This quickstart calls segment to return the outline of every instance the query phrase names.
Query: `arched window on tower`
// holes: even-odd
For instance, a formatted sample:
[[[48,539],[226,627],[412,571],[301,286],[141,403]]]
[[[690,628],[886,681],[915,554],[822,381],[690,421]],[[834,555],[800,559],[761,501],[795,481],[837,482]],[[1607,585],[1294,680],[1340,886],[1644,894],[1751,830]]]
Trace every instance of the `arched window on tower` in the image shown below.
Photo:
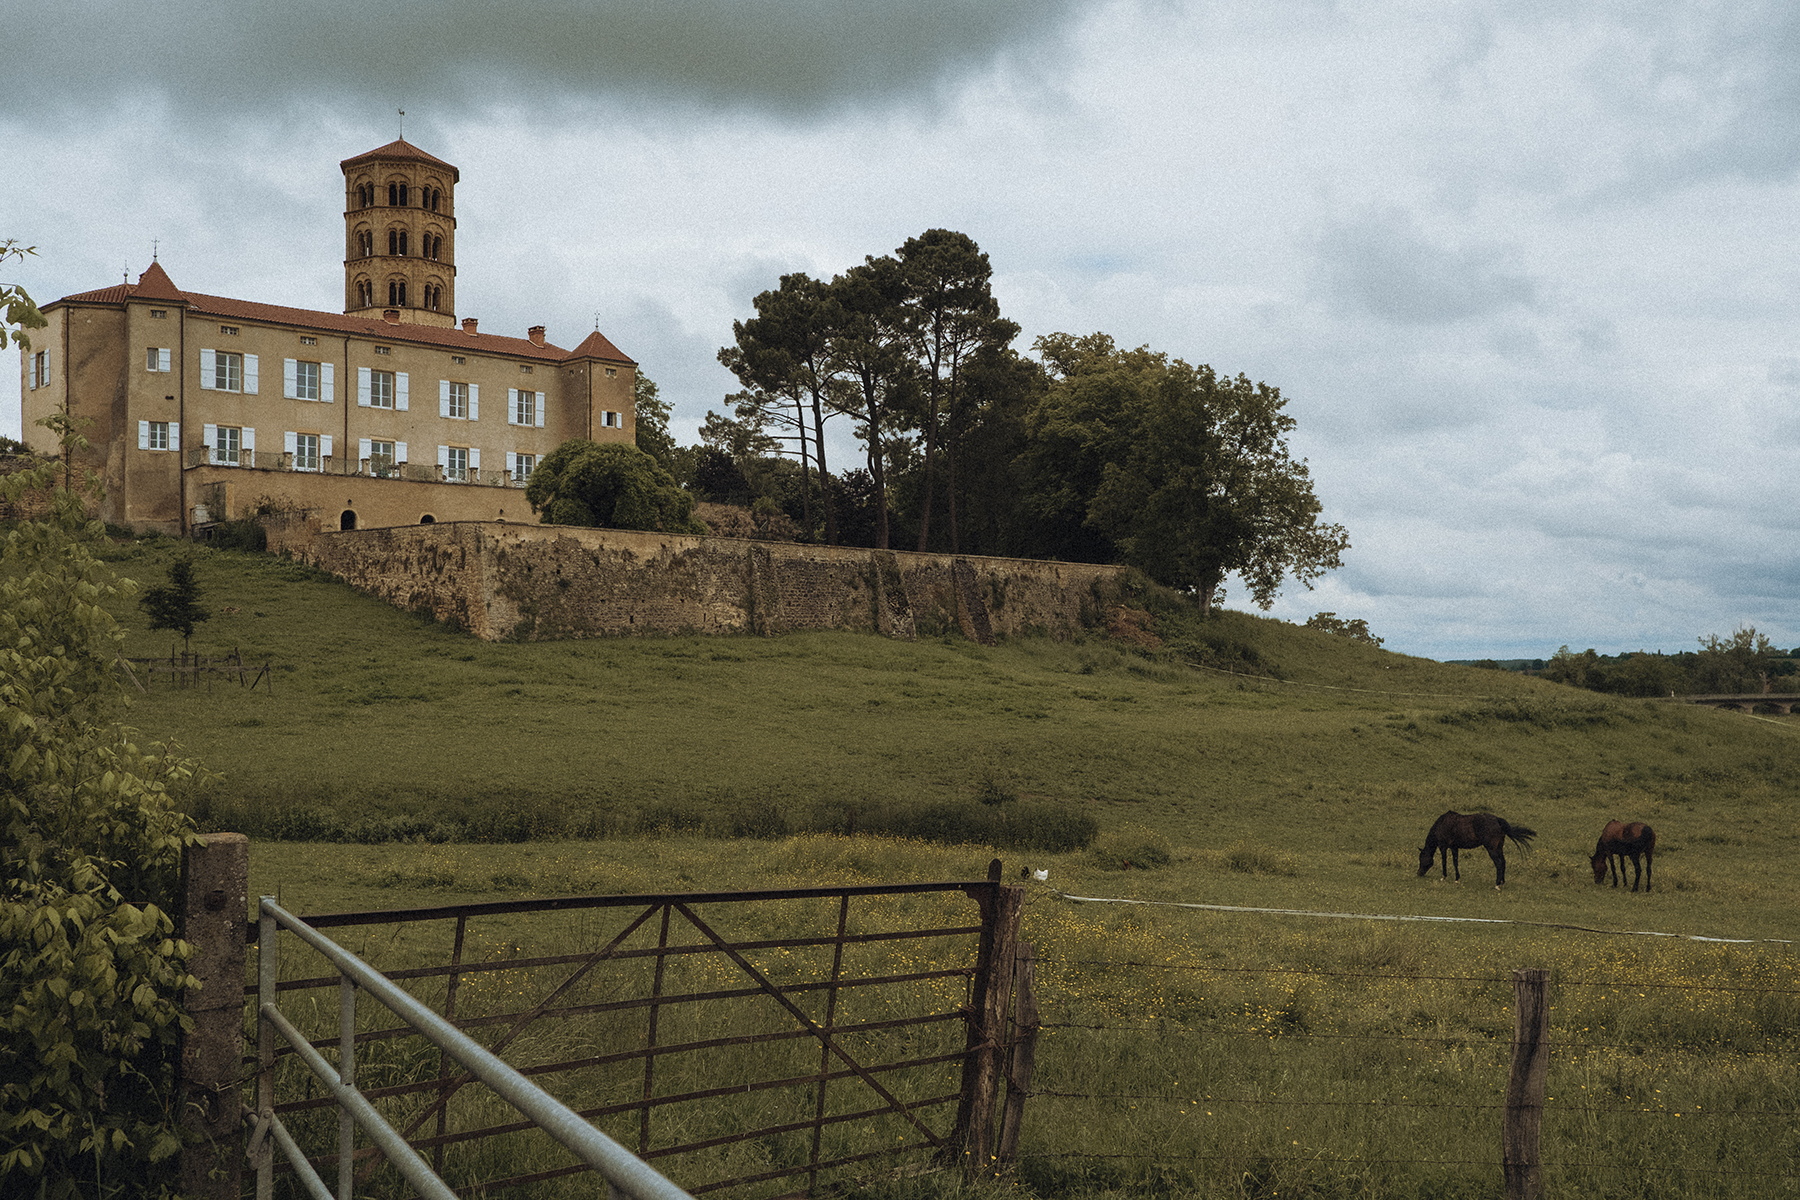
[[[355,285],[357,307],[362,308],[372,307],[374,302],[374,291],[372,281],[365,279],[357,281]]]
[[[395,182],[388,185],[389,195],[389,207],[406,207],[409,202],[409,186],[403,182]]]
[[[435,261],[440,258],[442,236],[427,233],[422,235],[421,244],[421,256]]]
[[[388,302],[390,307],[405,307],[407,303],[407,295],[406,282],[402,280],[390,281],[388,288],[389,295]]]
[[[403,229],[390,229],[388,236],[388,255],[393,256],[406,256],[408,252],[408,232]]]
[[[356,208],[365,209],[373,206],[375,197],[375,187],[373,183],[364,182],[356,186]]]
[[[365,228],[358,231],[355,236],[357,257],[365,258],[373,256],[374,250],[373,231]]]

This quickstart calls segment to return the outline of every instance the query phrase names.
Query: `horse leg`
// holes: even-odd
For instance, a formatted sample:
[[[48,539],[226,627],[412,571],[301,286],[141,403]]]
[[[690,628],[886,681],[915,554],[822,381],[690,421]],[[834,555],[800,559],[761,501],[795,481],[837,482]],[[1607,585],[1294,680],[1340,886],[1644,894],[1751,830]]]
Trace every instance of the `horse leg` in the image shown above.
[[[1455,882],[1460,883],[1460,852],[1458,848],[1452,847],[1450,851],[1450,855],[1454,870]]]
[[[1623,870],[1623,856],[1615,852],[1609,852],[1608,859],[1608,867],[1611,878],[1611,886],[1617,888],[1621,886]]]
[[[1496,885],[1497,889],[1505,883],[1506,865],[1504,850],[1504,841],[1495,845],[1491,845],[1487,849],[1496,869]]]
[[[1641,875],[1640,855],[1635,851],[1630,853],[1630,858],[1633,870],[1633,884],[1631,890],[1635,894],[1638,890],[1638,886]]]
[[[1645,851],[1644,858],[1645,886],[1644,890],[1646,894],[1652,889],[1652,874],[1654,851],[1650,849]]]

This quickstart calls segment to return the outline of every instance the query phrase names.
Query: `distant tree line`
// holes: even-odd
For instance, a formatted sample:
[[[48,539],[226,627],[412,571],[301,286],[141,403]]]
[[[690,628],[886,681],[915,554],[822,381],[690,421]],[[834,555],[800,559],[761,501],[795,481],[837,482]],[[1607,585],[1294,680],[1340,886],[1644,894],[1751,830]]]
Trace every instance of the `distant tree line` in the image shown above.
[[[1350,540],[1342,526],[1323,522],[1306,463],[1290,456],[1285,438],[1295,425],[1277,388],[1144,348],[1122,350],[1106,334],[1049,334],[1034,340],[1030,357],[1013,349],[1021,328],[998,312],[987,255],[965,234],[934,228],[827,281],[794,272],[754,298],[755,316],[737,323],[719,358],[742,385],[724,413],[708,411],[697,447],[679,447],[668,434],[668,408],[642,374],[637,398],[638,446],[667,475],[627,485],[659,493],[636,502],[614,488],[592,501],[562,492],[576,460],[591,468],[593,455],[557,452],[533,475],[533,505],[549,519],[628,510],[672,532],[691,515],[667,498],[667,481],[699,500],[747,507],[763,528],[778,522],[797,540],[878,548],[1125,563],[1211,607],[1233,573],[1266,608],[1286,578],[1308,584],[1337,565]],[[846,427],[862,453],[849,465],[835,462],[826,430]]]
[[[1788,652],[1776,648],[1752,627],[1744,627],[1725,637],[1710,634],[1699,638],[1699,650],[1668,654],[1639,651],[1610,656],[1600,655],[1592,648],[1577,653],[1562,645],[1549,660],[1537,660],[1537,674],[1548,680],[1596,691],[1628,696],[1776,693],[1800,693],[1800,647]],[[1485,659],[1473,665],[1500,669],[1499,663]]]

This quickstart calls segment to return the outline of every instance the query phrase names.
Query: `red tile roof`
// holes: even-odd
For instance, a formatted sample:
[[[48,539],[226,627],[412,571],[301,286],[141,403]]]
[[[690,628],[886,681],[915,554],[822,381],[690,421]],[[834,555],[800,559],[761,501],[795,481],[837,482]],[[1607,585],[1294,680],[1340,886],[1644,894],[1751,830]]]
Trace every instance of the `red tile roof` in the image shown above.
[[[514,338],[485,333],[469,334],[460,329],[401,323],[287,307],[181,291],[157,263],[134,284],[123,284],[71,295],[42,306],[45,311],[69,304],[122,305],[131,300],[151,300],[186,306],[188,311],[238,321],[265,323],[366,338],[383,342],[421,344],[445,349],[552,362],[593,359],[637,365],[596,330],[572,352],[550,344],[536,345],[527,338]]]
[[[420,162],[440,167],[450,172],[454,183],[460,180],[460,174],[458,168],[419,149],[402,138],[386,145],[342,161],[339,167],[347,172],[350,167],[368,162],[387,161],[405,161]]]

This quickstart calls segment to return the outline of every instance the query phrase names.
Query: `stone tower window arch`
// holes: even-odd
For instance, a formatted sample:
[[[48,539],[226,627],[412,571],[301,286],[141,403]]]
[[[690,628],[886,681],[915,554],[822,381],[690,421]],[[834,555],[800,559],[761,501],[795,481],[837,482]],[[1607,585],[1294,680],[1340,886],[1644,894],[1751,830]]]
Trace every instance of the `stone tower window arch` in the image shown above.
[[[353,235],[352,257],[359,258],[365,258],[372,257],[374,253],[374,233],[368,226],[361,226],[356,229]]]
[[[393,227],[388,230],[388,255],[393,256],[403,257],[408,255],[408,232],[405,228]]]
[[[407,307],[407,281],[399,278],[388,281],[388,306],[393,307]]]
[[[372,307],[374,303],[374,283],[366,277],[360,277],[354,283],[355,307],[362,308]]]
[[[401,179],[388,183],[388,206],[393,207],[407,207],[409,200],[409,184]]]

